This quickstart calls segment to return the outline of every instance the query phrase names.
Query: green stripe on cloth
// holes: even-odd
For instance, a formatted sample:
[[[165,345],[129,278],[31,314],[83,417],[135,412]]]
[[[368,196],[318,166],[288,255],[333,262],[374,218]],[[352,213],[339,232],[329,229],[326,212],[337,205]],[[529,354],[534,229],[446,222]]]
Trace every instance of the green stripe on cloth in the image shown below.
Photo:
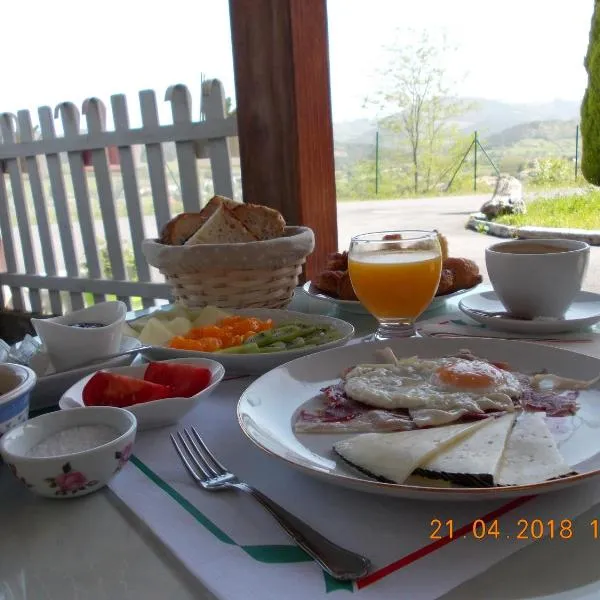
[[[271,564],[284,564],[306,562],[314,560],[306,552],[296,545],[259,545],[243,546],[239,545],[177,491],[137,457],[132,455],[129,460],[135,466],[154,483],[217,538],[224,543],[237,546],[256,561]],[[326,593],[338,590],[355,591],[352,582],[340,581],[336,580],[323,571],[325,582]]]

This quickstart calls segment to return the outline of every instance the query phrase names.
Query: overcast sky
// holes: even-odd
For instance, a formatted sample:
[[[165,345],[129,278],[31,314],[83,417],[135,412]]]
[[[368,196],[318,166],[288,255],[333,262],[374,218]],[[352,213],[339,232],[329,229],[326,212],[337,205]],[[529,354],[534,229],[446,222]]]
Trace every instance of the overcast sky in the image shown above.
[[[80,104],[86,96],[97,96],[107,101],[112,93],[126,93],[134,98],[139,89],[154,88],[161,104],[168,84],[187,83],[198,103],[200,73],[221,79],[230,95],[234,90],[227,0],[104,0],[94,3],[77,0],[21,0],[3,3],[2,50],[2,84],[0,88],[0,111],[13,111],[70,100]],[[593,0],[371,0],[328,0],[333,113],[335,122],[369,115],[362,102],[370,89],[378,85],[375,75],[384,60],[384,46],[391,43],[399,26],[436,31],[444,29],[459,49],[456,59],[458,71],[468,73],[458,92],[464,95],[520,102],[548,101],[558,99],[580,100],[586,86],[586,75],[582,65],[587,45]],[[160,115],[168,116],[168,106],[164,106]]]

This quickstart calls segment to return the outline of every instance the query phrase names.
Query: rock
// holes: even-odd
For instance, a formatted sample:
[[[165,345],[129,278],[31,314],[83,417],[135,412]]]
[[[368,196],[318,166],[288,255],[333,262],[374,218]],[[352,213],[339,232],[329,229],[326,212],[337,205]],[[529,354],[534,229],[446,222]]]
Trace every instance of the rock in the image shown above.
[[[523,196],[523,190],[521,182],[515,177],[508,175],[502,175],[497,178],[496,187],[492,198],[484,203],[480,208],[480,212],[486,215],[487,219],[493,219],[499,216],[507,214],[522,214],[526,212],[526,208]]]

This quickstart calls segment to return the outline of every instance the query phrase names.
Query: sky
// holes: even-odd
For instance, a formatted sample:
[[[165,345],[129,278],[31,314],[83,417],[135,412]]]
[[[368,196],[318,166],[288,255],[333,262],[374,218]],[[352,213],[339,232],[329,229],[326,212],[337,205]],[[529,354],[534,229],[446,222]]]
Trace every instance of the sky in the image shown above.
[[[133,124],[137,123],[136,96],[139,89],[154,89],[157,93],[162,122],[169,122],[169,105],[163,101],[167,86],[178,82],[188,85],[193,96],[196,119],[199,113],[200,73],[223,80],[227,95],[234,95],[234,88],[228,0],[104,0],[96,3],[77,0],[20,0],[3,4],[3,25],[1,38],[3,84],[0,88],[0,112],[51,106],[70,99],[80,106],[85,97],[96,96],[109,103],[111,94],[126,93],[129,99]],[[594,0],[365,0],[328,0],[332,108],[334,122],[372,116],[373,109],[364,106],[364,98],[381,85],[378,73],[386,59],[385,46],[394,43],[399,28],[408,27],[446,33],[458,50],[455,56],[457,75],[467,73],[456,90],[459,95],[517,102],[542,102],[557,99],[580,100],[587,84],[583,61],[587,46]]]

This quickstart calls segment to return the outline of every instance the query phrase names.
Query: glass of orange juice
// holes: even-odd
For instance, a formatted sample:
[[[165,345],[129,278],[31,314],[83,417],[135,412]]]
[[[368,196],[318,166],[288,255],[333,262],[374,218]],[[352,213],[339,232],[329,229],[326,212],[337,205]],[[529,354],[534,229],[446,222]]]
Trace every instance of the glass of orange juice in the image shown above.
[[[415,335],[414,323],[418,317],[427,307],[435,295],[439,284],[442,265],[441,249],[437,232],[405,230],[361,234],[352,238],[348,257],[349,273],[353,288],[359,300],[378,321],[379,325],[374,338],[380,340]]]

